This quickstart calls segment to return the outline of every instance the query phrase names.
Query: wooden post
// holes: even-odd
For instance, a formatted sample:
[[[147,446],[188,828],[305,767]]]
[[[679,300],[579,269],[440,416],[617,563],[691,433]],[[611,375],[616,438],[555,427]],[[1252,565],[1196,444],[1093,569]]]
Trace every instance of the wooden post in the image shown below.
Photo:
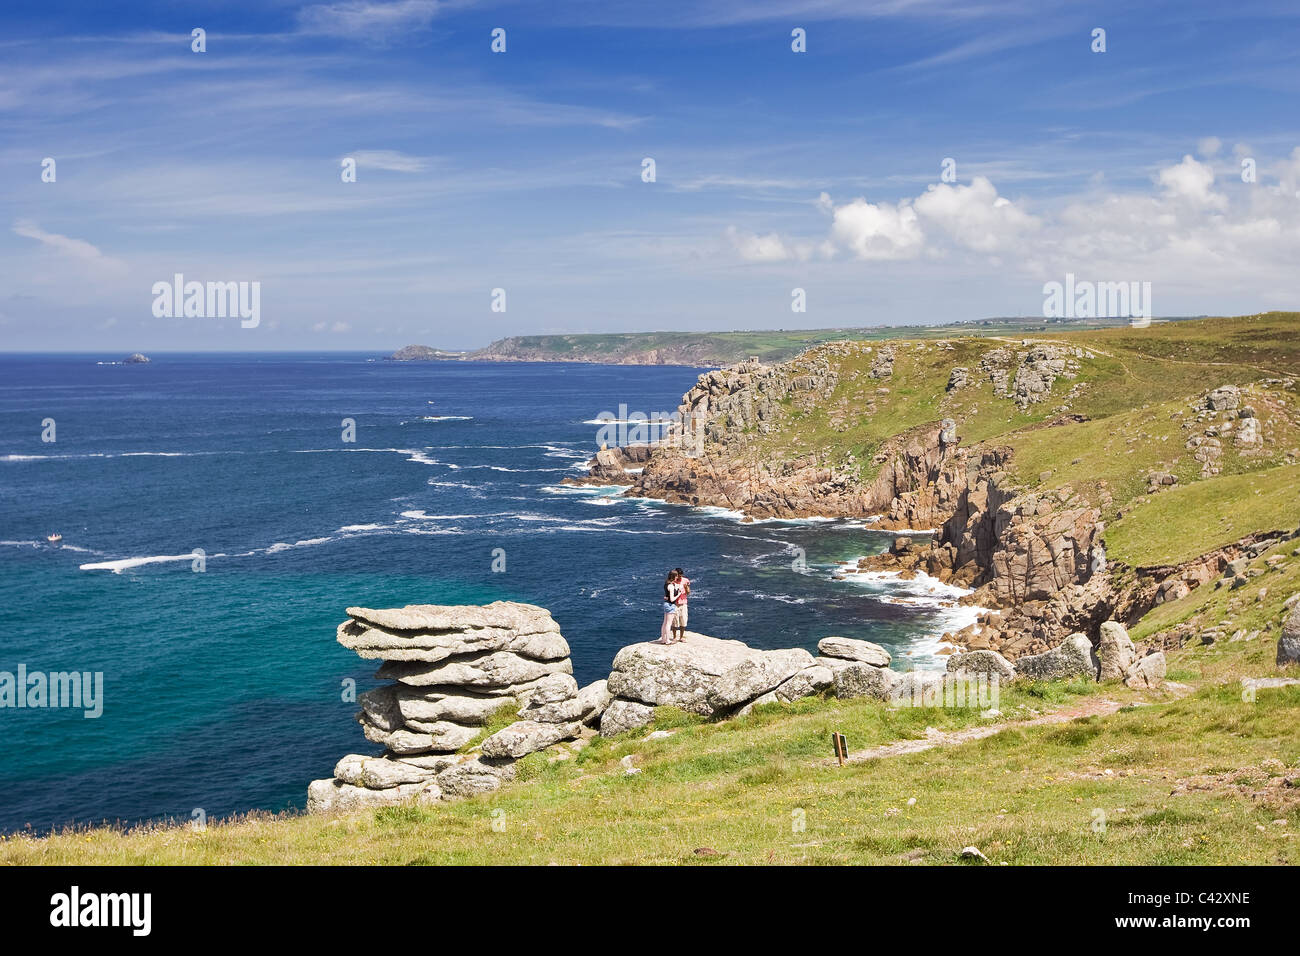
[[[847,742],[846,738],[843,734],[836,732],[832,732],[832,743],[839,765],[842,767],[848,754]]]

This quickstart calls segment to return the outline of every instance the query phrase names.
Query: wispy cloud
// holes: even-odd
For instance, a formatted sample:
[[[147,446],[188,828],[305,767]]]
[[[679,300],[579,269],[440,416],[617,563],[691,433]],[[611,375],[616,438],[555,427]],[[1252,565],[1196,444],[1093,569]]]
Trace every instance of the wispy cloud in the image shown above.
[[[405,173],[415,173],[424,171],[429,164],[424,157],[413,156],[394,150],[356,150],[347,155],[356,161],[358,167]]]
[[[387,41],[415,31],[427,30],[443,5],[435,0],[391,0],[387,2],[368,2],[364,0],[345,0],[341,2],[309,5],[297,11],[298,30],[305,34],[378,41]]]
[[[116,273],[124,268],[124,264],[115,258],[106,255],[96,246],[88,241],[46,231],[33,221],[27,220],[17,220],[12,227],[13,234],[35,240],[48,249],[60,255],[76,260],[85,265]]]

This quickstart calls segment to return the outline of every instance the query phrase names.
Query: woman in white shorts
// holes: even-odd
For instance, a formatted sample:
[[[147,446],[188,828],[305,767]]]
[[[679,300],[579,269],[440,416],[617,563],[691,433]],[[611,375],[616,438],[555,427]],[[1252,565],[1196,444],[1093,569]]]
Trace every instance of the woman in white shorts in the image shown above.
[[[655,643],[664,644],[674,643],[672,630],[677,619],[677,599],[681,592],[681,588],[679,575],[674,571],[669,573],[665,581],[662,607],[663,611],[660,639]]]

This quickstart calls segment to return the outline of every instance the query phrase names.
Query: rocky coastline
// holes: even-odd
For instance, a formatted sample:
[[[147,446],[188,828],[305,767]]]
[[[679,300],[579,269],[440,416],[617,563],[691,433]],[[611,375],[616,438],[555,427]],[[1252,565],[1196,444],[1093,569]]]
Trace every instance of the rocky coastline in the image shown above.
[[[415,605],[391,609],[349,608],[335,638],[363,658],[383,661],[375,678],[392,681],[360,695],[357,719],[367,740],[384,748],[380,754],[351,753],[338,760],[332,776],[309,784],[307,807],[313,813],[343,812],[408,803],[430,805],[495,791],[525,776],[529,760],[569,760],[598,735],[609,737],[653,725],[658,708],[671,708],[715,721],[744,716],[757,706],[794,702],[808,697],[871,698],[893,706],[933,706],[937,699],[959,699],[988,707],[988,694],[1002,682],[1049,679],[1122,680],[1131,687],[1159,687],[1166,672],[1163,652],[1139,656],[1122,625],[1106,621],[1097,650],[1084,634],[1074,634],[1054,650],[1012,662],[994,651],[980,650],[952,656],[945,671],[897,671],[888,650],[872,642],[838,637],[822,638],[816,656],[801,648],[758,650],[736,640],[722,640],[692,632],[677,644],[637,643],[618,650],[608,677],[579,689],[573,678],[569,650],[557,624],[544,608],[509,601],[482,606]]]
[[[963,445],[958,423],[950,418],[908,428],[881,443],[864,471],[863,462],[828,452],[779,459],[762,454],[762,438],[778,429],[791,412],[832,404],[840,375],[831,359],[848,355],[867,358],[865,376],[884,400],[902,346],[835,343],[809,350],[797,361],[771,366],[753,360],[703,374],[681,400],[675,425],[659,443],[602,448],[589,462],[588,475],[565,482],[627,486],[626,494],[695,506],[716,506],[743,513],[747,519],[820,517],[864,519],[880,530],[935,529],[929,542],[900,537],[887,552],[860,560],[859,571],[923,572],[944,583],[972,590],[962,601],[988,610],[972,625],[942,637],[969,650],[995,650],[1011,658],[1046,652],[1077,631],[1099,641],[1101,623],[1114,617],[1131,624],[1156,605],[1223,576],[1233,562],[1300,534],[1300,529],[1253,534],[1179,565],[1130,568],[1107,559],[1103,511],[1067,486],[1042,493],[1023,487],[1010,476],[1015,448],[998,444]],[[947,391],[959,391],[977,380],[990,383],[995,397],[1023,411],[1050,399],[1055,381],[1071,381],[1093,353],[1084,348],[1028,343],[1024,349],[989,349],[974,366],[954,366],[948,375]],[[1234,442],[1259,441],[1258,419],[1234,385],[1212,389],[1191,406],[1196,427],[1224,412],[1252,426],[1235,429]],[[1223,426],[1211,426],[1187,440],[1204,467],[1215,471]],[[1060,427],[1087,420],[1069,409],[1069,400],[1087,387],[1076,382],[1040,428]],[[1176,482],[1176,476],[1152,475],[1154,490]],[[877,412],[874,398],[856,413],[869,416]]]

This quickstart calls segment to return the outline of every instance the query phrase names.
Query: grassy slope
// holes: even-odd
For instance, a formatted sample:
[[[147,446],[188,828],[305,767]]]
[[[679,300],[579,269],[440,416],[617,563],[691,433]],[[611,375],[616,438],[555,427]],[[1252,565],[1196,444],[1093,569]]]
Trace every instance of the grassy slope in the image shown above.
[[[147,828],[125,834],[112,829],[72,830],[43,839],[20,835],[0,840],[0,863],[120,863],[848,863],[957,862],[962,847],[977,844],[995,863],[1300,863],[1294,832],[1300,824],[1296,791],[1280,785],[1300,765],[1300,741],[1294,734],[1300,687],[1261,691],[1254,701],[1243,700],[1238,686],[1204,678],[1201,688],[1182,700],[1163,693],[1144,697],[1123,687],[1049,684],[1003,692],[1000,706],[1008,716],[1079,704],[1088,694],[1137,705],[1059,725],[1013,728],[983,740],[839,768],[828,763],[830,731],[845,732],[854,750],[882,741],[922,736],[926,727],[955,727],[983,722],[975,710],[891,709],[878,702],[819,700],[763,707],[747,718],[707,725],[665,712],[658,727],[677,725],[671,737],[649,740],[642,731],[595,743],[571,760],[532,764],[533,777],[498,794],[429,808],[398,807],[337,817],[263,816],[211,825],[201,833],[182,825]],[[1263,641],[1231,645],[1232,662],[1218,661],[1219,671],[1266,672]],[[1192,672],[1205,649],[1176,658],[1175,666]],[[641,773],[628,776],[618,760],[629,753]],[[1106,815],[1105,833],[1095,830],[1098,809]]]
[[[73,830],[42,839],[22,835],[0,839],[0,863],[384,862],[388,863],[839,862],[955,862],[962,846],[975,844],[997,863],[1300,863],[1294,832],[1300,825],[1300,790],[1279,785],[1300,772],[1300,740],[1294,732],[1300,686],[1262,692],[1243,701],[1238,679],[1271,674],[1285,598],[1300,591],[1300,557],[1283,545],[1250,564],[1257,575],[1242,589],[1204,587],[1152,611],[1132,631],[1139,642],[1178,627],[1221,625],[1259,636],[1170,652],[1170,678],[1193,685],[1185,698],[1105,686],[1047,684],[1004,691],[1000,708],[1009,719],[1102,698],[1140,705],[1055,726],[1022,727],[958,746],[838,768],[826,765],[830,731],[845,732],[853,749],[986,721],[975,710],[891,709],[877,702],[817,700],[759,708],[751,717],[710,725],[662,712],[657,727],[677,726],[672,736],[649,741],[643,731],[595,744],[562,762],[524,761],[524,781],[497,795],[430,808],[396,808],[341,817],[257,817],[212,825],[203,833],[166,825],[124,834],[113,829]],[[1018,479],[1097,496],[1103,480],[1126,515],[1107,531],[1112,550],[1134,565],[1178,559],[1255,530],[1300,523],[1297,465],[1282,463],[1296,436],[1294,391],[1266,396],[1274,433],[1268,455],[1246,459],[1225,446],[1222,475],[1206,480],[1187,458],[1180,418],[1188,399],[1218,384],[1300,372],[1297,315],[1273,316],[1062,336],[1099,350],[1078,379],[1090,385],[1070,409],[1095,417],[1080,425],[1035,429],[1074,382],[1058,381],[1052,400],[1022,414],[984,385],[943,396],[950,366],[975,365],[987,342],[954,339],[952,352],[933,343],[901,347],[894,377],[884,383],[845,373],[870,367],[870,355],[844,357],[838,395],[807,412],[792,410],[792,425],[762,439],[769,451],[871,449],[896,431],[948,414],[960,420],[965,443],[986,440],[1015,444]],[[1173,470],[1185,483],[1147,497],[1145,476],[1153,469]],[[629,753],[643,773],[626,776],[618,760]],[[794,812],[803,811],[806,831],[791,828]],[[1104,833],[1094,829],[1097,809],[1108,819]],[[874,415],[856,413],[874,400]]]
[[[886,440],[904,430],[948,417],[956,419],[964,445],[1009,444],[1017,450],[1011,464],[1014,479],[1032,489],[1051,490],[1067,486],[1100,507],[1105,488],[1113,501],[1105,512],[1111,556],[1132,565],[1184,560],[1253,531],[1300,526],[1300,491],[1296,487],[1296,453],[1300,446],[1300,391],[1254,384],[1267,377],[1300,376],[1300,315],[1274,313],[1263,316],[1159,324],[1144,330],[1119,329],[1033,336],[1029,338],[1091,349],[1076,379],[1057,379],[1051,398],[1022,412],[1010,400],[996,397],[987,379],[947,394],[944,389],[953,366],[977,367],[981,355],[997,345],[1022,350],[1021,339],[955,339],[896,343],[894,374],[886,380],[871,379],[867,373],[880,347],[855,346],[833,359],[840,383],[830,399],[803,410],[789,405],[789,417],[773,434],[751,436],[763,460],[779,460],[819,452],[836,461],[851,453],[863,478],[874,473],[873,454]],[[1205,480],[1185,441],[1209,422],[1192,429],[1189,402],[1222,384],[1241,384],[1267,427],[1264,453],[1244,455],[1225,439],[1219,475]],[[1089,416],[1090,422],[1048,428],[1039,426],[1058,416],[1068,390],[1083,387],[1068,403],[1069,412]],[[1160,471],[1176,474],[1181,485],[1147,496],[1148,476]]]

